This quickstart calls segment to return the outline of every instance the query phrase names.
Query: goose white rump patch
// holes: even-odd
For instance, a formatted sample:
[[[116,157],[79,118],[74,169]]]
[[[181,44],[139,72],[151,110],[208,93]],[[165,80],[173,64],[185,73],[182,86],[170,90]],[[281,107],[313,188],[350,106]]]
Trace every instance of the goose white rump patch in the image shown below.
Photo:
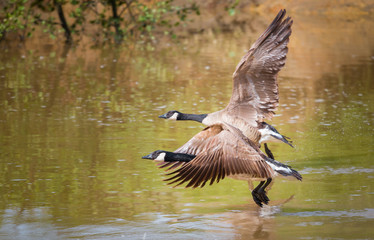
[[[292,170],[291,169],[287,167],[277,166],[274,164],[270,162],[266,161],[266,162],[273,170],[277,171],[281,171],[291,174],[292,172]]]

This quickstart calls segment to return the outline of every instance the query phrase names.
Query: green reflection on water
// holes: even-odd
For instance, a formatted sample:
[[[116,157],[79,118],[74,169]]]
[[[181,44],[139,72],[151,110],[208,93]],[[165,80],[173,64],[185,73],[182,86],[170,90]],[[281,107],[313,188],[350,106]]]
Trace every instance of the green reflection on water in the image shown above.
[[[231,94],[231,73],[247,44],[244,40],[235,40],[230,36],[220,35],[214,40],[198,38],[152,50],[134,48],[80,49],[43,49],[31,52],[6,52],[1,56],[0,80],[0,146],[0,209],[2,221],[1,235],[10,236],[8,228],[25,224],[35,224],[41,232],[30,229],[25,232],[35,238],[50,230],[65,237],[89,237],[97,231],[102,232],[95,238],[130,236],[141,239],[146,234],[149,238],[174,237],[185,239],[208,237],[220,239],[257,237],[261,239],[288,238],[291,231],[296,238],[332,237],[345,238],[369,238],[372,234],[374,200],[373,180],[374,110],[373,56],[362,56],[353,62],[337,59],[338,70],[327,72],[323,69],[316,73],[311,71],[309,63],[294,59],[299,47],[291,45],[287,68],[280,76],[281,105],[272,123],[279,131],[292,138],[296,146],[295,150],[285,145],[271,145],[276,158],[291,165],[304,175],[303,183],[278,179],[269,193],[272,207],[260,210],[253,203],[246,183],[228,179],[214,186],[194,190],[165,186],[163,172],[139,157],[157,149],[174,150],[203,128],[200,124],[163,121],[156,117],[170,109],[197,113],[212,112],[224,107]],[[312,77],[291,76],[301,69]]]

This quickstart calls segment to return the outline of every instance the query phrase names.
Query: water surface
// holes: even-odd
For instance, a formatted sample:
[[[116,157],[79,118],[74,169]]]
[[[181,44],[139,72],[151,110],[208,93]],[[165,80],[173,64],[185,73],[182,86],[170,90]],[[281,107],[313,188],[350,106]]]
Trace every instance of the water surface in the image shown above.
[[[200,189],[172,188],[165,184],[163,172],[141,156],[158,149],[175,150],[203,128],[200,124],[192,122],[172,122],[156,118],[168,110],[177,109],[183,112],[203,113],[216,111],[225,107],[231,95],[231,75],[242,55],[266,26],[258,26],[259,31],[198,35],[176,42],[134,46],[94,48],[83,46],[70,48],[48,44],[30,49],[1,50],[0,63],[0,239],[7,239],[273,239],[374,239],[374,165],[373,161],[374,145],[374,41],[372,20],[365,19],[360,22],[344,22],[321,18],[317,21],[301,17],[295,19],[286,66],[279,75],[280,106],[271,124],[294,141],[295,149],[279,144],[270,144],[276,159],[290,165],[304,176],[303,182],[277,179],[269,193],[270,205],[260,209],[253,202],[246,182],[226,179],[218,184]]]

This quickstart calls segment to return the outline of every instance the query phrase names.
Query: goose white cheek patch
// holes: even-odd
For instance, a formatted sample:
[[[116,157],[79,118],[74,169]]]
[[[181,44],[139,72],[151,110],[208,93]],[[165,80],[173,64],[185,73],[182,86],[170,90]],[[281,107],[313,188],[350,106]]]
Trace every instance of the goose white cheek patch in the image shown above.
[[[178,114],[179,113],[174,113],[169,119],[173,120],[177,120]]]
[[[164,161],[166,153],[161,153],[161,155],[160,153],[156,159],[153,160],[155,161],[159,161],[160,162]]]

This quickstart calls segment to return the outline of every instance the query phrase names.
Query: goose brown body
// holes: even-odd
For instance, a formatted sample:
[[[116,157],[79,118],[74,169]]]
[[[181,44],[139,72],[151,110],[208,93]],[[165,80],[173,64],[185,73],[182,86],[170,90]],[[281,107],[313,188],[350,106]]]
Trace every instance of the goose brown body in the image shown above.
[[[202,123],[205,125],[209,126],[214,124],[225,123],[229,124],[236,127],[237,128],[247,137],[253,142],[258,145],[260,145],[259,142],[261,138],[261,134],[258,130],[259,128],[258,126],[254,126],[246,120],[244,119],[239,115],[230,115],[230,113],[224,110],[222,110],[210,114],[204,119]]]

